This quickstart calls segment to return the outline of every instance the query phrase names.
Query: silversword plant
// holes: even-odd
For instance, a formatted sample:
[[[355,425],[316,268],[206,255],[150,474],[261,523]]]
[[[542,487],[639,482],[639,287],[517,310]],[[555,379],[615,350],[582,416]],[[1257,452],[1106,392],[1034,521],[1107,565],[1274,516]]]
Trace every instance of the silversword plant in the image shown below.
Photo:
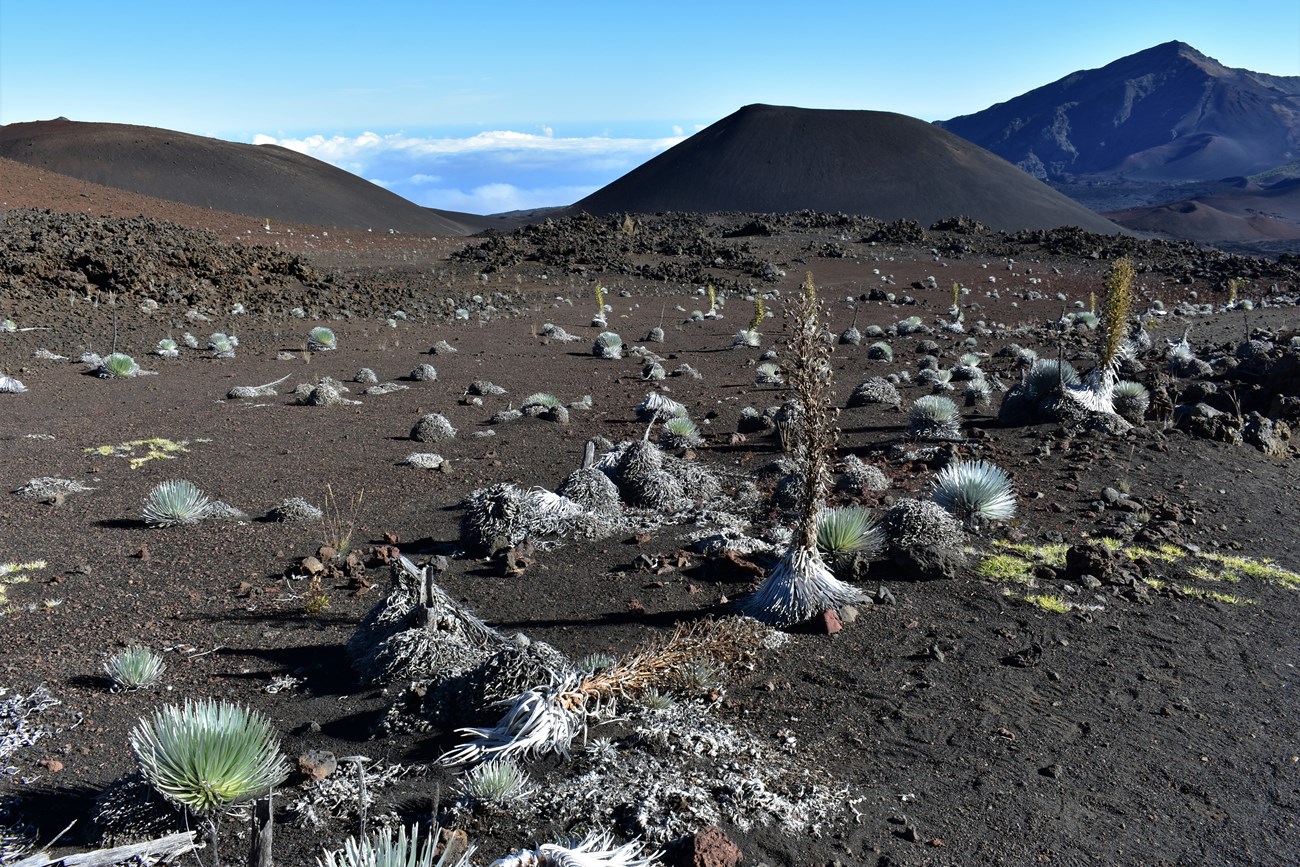
[[[1015,513],[1016,504],[1010,480],[1005,471],[986,461],[981,460],[973,462],[954,462],[945,467],[935,478],[933,496],[934,501],[973,530],[984,522],[1009,520]]]
[[[104,670],[113,682],[115,688],[121,690],[134,690],[150,688],[158,683],[166,667],[161,657],[148,648],[141,646],[131,646],[110,656],[104,665]]]
[[[206,515],[210,502],[206,495],[191,482],[184,480],[170,480],[161,483],[152,489],[146,499],[142,517],[147,526],[157,528],[193,524],[203,519]]]

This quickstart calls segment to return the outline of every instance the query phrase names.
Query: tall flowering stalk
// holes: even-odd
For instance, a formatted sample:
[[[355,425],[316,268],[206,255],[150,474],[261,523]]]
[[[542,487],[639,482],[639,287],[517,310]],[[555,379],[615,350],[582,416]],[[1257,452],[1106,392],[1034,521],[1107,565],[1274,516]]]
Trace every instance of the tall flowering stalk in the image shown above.
[[[794,440],[791,449],[798,459],[803,473],[799,490],[798,515],[792,545],[758,590],[738,603],[739,611],[770,625],[787,626],[806,620],[828,609],[835,609],[863,598],[859,590],[836,579],[822,559],[817,546],[819,517],[830,479],[830,458],[839,436],[832,384],[831,343],[824,338],[825,307],[818,301],[811,273],[806,276],[801,304],[797,311],[787,313],[787,353],[791,361],[789,380],[795,405]]]

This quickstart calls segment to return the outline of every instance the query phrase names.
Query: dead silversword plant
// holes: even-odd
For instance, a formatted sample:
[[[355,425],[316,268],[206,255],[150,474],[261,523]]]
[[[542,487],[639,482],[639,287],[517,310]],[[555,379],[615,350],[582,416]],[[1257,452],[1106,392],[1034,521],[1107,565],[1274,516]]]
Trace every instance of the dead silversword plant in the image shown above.
[[[653,690],[679,689],[694,663],[709,661],[720,669],[744,663],[769,642],[770,631],[746,619],[733,617],[717,621],[704,621],[679,628],[668,640],[649,646],[622,659],[610,667],[592,671],[552,672],[549,682],[517,694],[494,728],[464,728],[457,730],[471,739],[441,756],[438,763],[450,767],[472,765],[488,760],[521,759],[549,754],[568,756],[572,741],[585,736],[591,723],[611,718],[619,701],[637,698]]]
[[[824,338],[824,306],[818,302],[811,273],[807,274],[800,308],[786,313],[789,378],[798,423],[791,450],[800,464],[801,476],[797,511],[798,517],[790,548],[757,591],[737,603],[740,612],[777,627],[791,625],[862,599],[861,591],[837,579],[822,559],[817,546],[819,517],[829,484],[831,456],[839,436],[830,362],[832,344]]]

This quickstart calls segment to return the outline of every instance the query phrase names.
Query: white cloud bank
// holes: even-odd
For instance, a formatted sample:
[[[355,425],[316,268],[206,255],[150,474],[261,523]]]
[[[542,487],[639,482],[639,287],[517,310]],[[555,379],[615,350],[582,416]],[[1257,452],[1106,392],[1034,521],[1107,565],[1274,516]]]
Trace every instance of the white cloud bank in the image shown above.
[[[481,214],[571,204],[685,139],[678,126],[670,137],[640,138],[600,136],[559,137],[547,126],[541,134],[505,130],[482,132],[468,137],[442,138],[368,132],[353,137],[313,135],[300,138],[279,138],[262,134],[254,135],[253,144],[273,144],[311,156],[368,179],[420,205]]]

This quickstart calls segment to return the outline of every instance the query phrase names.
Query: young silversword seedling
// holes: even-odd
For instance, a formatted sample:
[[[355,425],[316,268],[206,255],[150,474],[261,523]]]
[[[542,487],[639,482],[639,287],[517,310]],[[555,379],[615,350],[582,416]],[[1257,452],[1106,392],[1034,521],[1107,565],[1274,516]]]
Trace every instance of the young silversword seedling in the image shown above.
[[[145,646],[131,646],[109,657],[104,666],[104,670],[118,690],[129,690],[146,689],[157,684],[166,667],[161,657]]]
[[[147,526],[157,528],[193,524],[205,518],[211,501],[191,482],[184,480],[170,480],[159,484],[152,489],[146,499],[142,517]]]
[[[330,329],[326,327],[315,327],[309,332],[308,341],[308,347],[311,352],[331,351],[337,348],[336,338],[334,332]]]
[[[423,838],[423,846],[418,824],[412,824],[409,834],[406,827],[380,829],[367,836],[346,838],[342,849],[325,852],[324,860],[318,860],[319,867],[470,867],[469,859],[474,850],[472,846],[457,845],[456,836],[448,837],[446,845],[440,845],[443,835],[435,824]]]

